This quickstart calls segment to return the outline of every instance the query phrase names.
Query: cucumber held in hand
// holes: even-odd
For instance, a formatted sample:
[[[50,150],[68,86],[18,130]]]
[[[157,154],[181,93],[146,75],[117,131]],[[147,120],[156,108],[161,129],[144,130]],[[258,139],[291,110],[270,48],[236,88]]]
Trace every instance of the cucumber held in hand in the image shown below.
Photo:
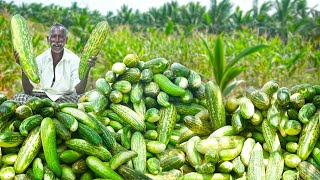
[[[11,30],[13,46],[19,55],[20,63],[21,67],[28,78],[33,82],[37,84],[41,81],[40,80],[38,73],[38,68],[36,63],[35,56],[33,49],[30,32],[29,32],[26,20],[21,16],[21,15],[17,14],[12,17],[11,22]]]
[[[96,56],[100,50],[104,41],[106,38],[110,30],[110,26],[109,26],[107,21],[103,21],[99,23],[98,23],[91,33],[89,38],[84,48],[83,53],[80,59],[79,68],[79,79],[82,80],[86,75],[89,69],[89,66],[88,61],[92,56]]]

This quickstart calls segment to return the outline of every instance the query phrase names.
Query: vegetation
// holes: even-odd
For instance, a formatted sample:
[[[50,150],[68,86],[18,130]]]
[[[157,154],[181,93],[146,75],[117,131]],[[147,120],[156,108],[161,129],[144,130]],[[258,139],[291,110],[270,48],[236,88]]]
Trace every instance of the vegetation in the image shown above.
[[[122,6],[115,14],[108,12],[103,15],[97,11],[90,11],[85,8],[81,8],[75,3],[70,7],[66,8],[55,5],[46,6],[36,3],[17,5],[0,0],[0,56],[1,61],[0,68],[0,91],[6,93],[10,97],[22,90],[20,68],[15,64],[12,50],[11,35],[9,30],[11,17],[18,13],[28,20],[29,28],[33,36],[33,45],[37,55],[49,47],[45,39],[47,35],[49,27],[56,22],[64,24],[68,29],[69,40],[66,47],[79,55],[95,25],[102,20],[107,20],[111,26],[112,31],[98,57],[98,61],[90,76],[89,89],[93,88],[96,79],[104,76],[114,62],[121,61],[128,53],[136,53],[144,61],[157,57],[163,57],[173,62],[179,62],[209,79],[217,80],[212,70],[214,66],[210,67],[210,56],[208,56],[208,50],[214,54],[218,35],[223,31],[222,39],[224,43],[223,53],[226,65],[235,60],[240,53],[248,48],[264,44],[269,47],[244,57],[232,67],[242,70],[233,80],[246,80],[234,93],[242,93],[242,90],[249,86],[261,87],[264,83],[272,79],[287,87],[301,83],[320,84],[320,76],[319,72],[320,58],[319,44],[320,36],[320,12],[306,6],[307,0],[281,0],[269,1],[258,6],[258,0],[253,1],[253,9],[245,13],[237,7],[233,7],[229,0],[218,1],[212,0],[210,7],[205,7],[198,3],[191,3],[181,6],[175,1],[165,4],[159,8],[152,8],[147,12],[134,11],[127,6]]]

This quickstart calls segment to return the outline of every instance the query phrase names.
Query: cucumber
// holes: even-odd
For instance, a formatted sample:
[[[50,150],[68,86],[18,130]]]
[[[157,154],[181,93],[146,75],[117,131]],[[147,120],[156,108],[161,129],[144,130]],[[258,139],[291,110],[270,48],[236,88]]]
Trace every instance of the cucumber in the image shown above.
[[[55,115],[59,121],[67,127],[70,131],[71,132],[75,132],[77,130],[78,126],[78,122],[72,115],[62,112],[57,112]]]
[[[146,127],[145,122],[144,124],[144,119],[131,109],[123,105],[119,104],[111,104],[110,107],[111,111],[112,110],[127,123],[133,128],[137,131],[144,131]]]
[[[265,178],[265,167],[263,161],[263,150],[260,144],[261,143],[256,143],[250,155],[250,158],[248,166],[247,175],[247,176],[249,180],[259,179],[264,180]]]
[[[11,17],[11,33],[13,45],[14,49],[18,52],[20,61],[20,64],[24,72],[29,79],[33,82],[37,84],[40,83],[40,79],[38,71],[38,67],[36,61],[36,57],[33,49],[32,40],[30,33],[28,29],[27,21],[19,14],[17,14]]]
[[[286,134],[291,135],[297,135],[301,132],[302,128],[301,123],[299,121],[295,120],[289,120],[287,121],[286,121],[283,128]]]
[[[157,154],[162,152],[166,149],[166,145],[163,143],[159,141],[147,141],[146,144],[147,151],[151,153]]]
[[[195,145],[201,140],[200,137],[196,136],[193,137],[187,141],[184,147],[184,151],[186,155],[186,158],[188,162],[192,167],[196,167],[196,165],[201,165],[202,161],[200,153],[196,150]]]
[[[44,175],[44,167],[41,159],[39,158],[35,158],[33,161],[33,165],[32,167],[33,173],[35,180],[42,180]]]
[[[20,133],[25,136],[27,136],[28,132],[32,130],[34,128],[40,125],[42,120],[43,120],[43,117],[41,115],[37,114],[32,116],[31,116],[23,120],[19,128]]]
[[[129,180],[137,179],[142,180],[150,180],[152,179],[147,176],[133,169],[126,165],[121,165],[117,170],[118,173],[124,177],[124,179]]]
[[[146,144],[145,140],[143,136],[140,132],[136,132],[132,135],[131,140],[131,150],[135,151],[137,153],[137,157],[135,157],[132,159],[134,167],[135,170],[142,173],[145,173],[146,169],[146,161],[147,163],[146,154]]]
[[[225,125],[227,126],[224,126],[216,130],[212,133],[210,134],[208,138],[220,137],[227,136],[231,136],[236,135],[236,132],[233,126],[229,125]]]
[[[18,132],[4,132],[0,134],[0,147],[16,147],[23,143],[24,139],[25,141],[25,136],[22,135]]]
[[[98,78],[95,83],[97,89],[103,93],[105,95],[106,95],[110,94],[111,90],[111,87],[107,81],[103,78]]]
[[[71,167],[65,164],[62,164],[61,166],[62,172],[61,179],[68,179],[75,180],[76,178],[76,174],[73,172]]]
[[[251,119],[253,116],[255,111],[255,107],[251,100],[248,98],[244,96],[239,99],[239,103],[241,116],[245,119]]]
[[[264,91],[252,88],[253,87],[251,87],[247,89],[246,93],[246,97],[248,97],[252,102],[255,106],[261,110],[267,110],[270,104],[269,97]]]
[[[15,111],[15,115],[18,119],[23,120],[33,115],[32,109],[29,106],[23,105],[19,106]]]
[[[80,59],[78,74],[79,74],[79,79],[82,80],[86,77],[90,68],[88,61],[92,56],[97,56],[97,55],[102,47],[103,47],[103,44],[107,36],[110,31],[110,27],[107,21],[102,21],[98,23],[92,31],[87,42],[84,47],[82,55]]]
[[[211,124],[208,120],[201,120],[201,119],[191,115],[188,115],[184,117],[184,122],[185,126],[189,128],[192,131],[197,134],[201,136],[209,135],[212,131]]]
[[[315,146],[320,134],[319,130],[320,126],[319,119],[320,113],[317,113],[313,116],[312,116],[309,122],[310,123],[307,123],[302,131],[300,136],[298,145],[297,154],[302,160],[302,161],[306,160],[311,153],[313,149]]]
[[[73,163],[71,168],[74,173],[78,174],[83,173],[89,170],[89,169],[86,163],[85,158],[82,158]]]
[[[208,107],[209,114],[211,125],[213,130],[216,130],[226,125],[225,109],[223,100],[223,96],[219,87],[215,82],[211,81],[210,81],[205,84],[206,103]]]
[[[111,159],[111,154],[105,147],[101,146],[95,146],[86,141],[82,139],[70,139],[65,142],[66,144],[69,148],[81,153],[88,155],[95,156],[100,159],[104,161],[107,161]]]
[[[226,161],[227,161],[231,160],[235,158],[239,155],[240,155],[242,149],[244,144],[244,138],[243,140],[239,142],[239,143],[236,147],[232,149],[228,149],[222,150],[219,152],[219,156],[221,160]]]
[[[220,160],[220,158],[218,152],[214,150],[210,150],[212,151],[209,151],[205,154],[204,159],[206,163],[217,164]]]
[[[236,157],[236,158],[232,160],[233,167],[233,171],[237,173],[237,175],[242,176],[245,172],[245,167],[241,160],[240,156]]]
[[[88,114],[78,109],[70,107],[66,107],[62,109],[61,108],[61,112],[63,112],[71,115],[78,120],[78,121],[83,123],[89,126],[99,133],[101,133],[100,127],[97,124]]]
[[[79,137],[80,137],[84,139],[90,143],[94,145],[98,146],[102,144],[102,139],[97,132],[90,127],[82,123],[79,123],[78,126],[78,128],[76,132],[78,133]]]
[[[165,76],[162,74],[155,74],[154,77],[154,82],[156,82],[159,86],[161,90],[168,94],[172,96],[181,96],[185,94],[186,93],[185,89],[182,88],[176,85]]]
[[[302,161],[297,167],[298,172],[301,178],[302,177],[304,179],[311,179],[309,180],[316,179],[320,179],[320,171],[318,169],[308,162],[304,161]]]
[[[66,163],[72,163],[78,160],[85,155],[83,154],[78,152],[70,149],[63,151],[59,156],[61,161],[65,162]]]
[[[303,106],[302,106],[300,110],[299,109],[298,117],[301,122],[305,124],[309,122],[309,120],[313,115],[316,111],[316,108],[313,103],[308,103]]]
[[[14,167],[15,172],[19,174],[24,172],[32,162],[34,158],[35,158],[41,147],[40,127],[37,127],[31,131],[23,143],[19,151],[18,156],[15,162]]]
[[[120,152],[116,154],[111,158],[109,162],[111,169],[115,170],[116,169],[121,165],[122,165],[126,162],[132,159],[133,158],[137,157],[137,152],[133,151],[124,151]]]
[[[143,69],[150,69],[154,74],[158,73],[162,73],[163,72],[167,69],[169,65],[169,61],[163,58],[156,58],[145,62],[144,65]]]
[[[102,161],[98,158],[94,156],[88,156],[86,159],[86,163],[89,168],[99,177],[104,178],[108,178],[116,180],[122,180],[123,178],[109,167],[110,166],[105,166]]]
[[[49,117],[47,117],[42,120],[40,128],[41,138],[43,149],[45,157],[48,167],[56,176],[60,177],[61,175],[61,169],[59,160],[57,152],[56,141],[56,133],[55,126],[53,120]]]
[[[137,83],[139,80],[141,75],[141,71],[137,68],[128,68],[124,73],[120,75],[117,79],[121,81],[127,81],[131,83]]]
[[[145,69],[141,71],[141,73],[140,80],[145,83],[151,82],[153,79],[153,75],[154,75],[152,71],[149,69]]]
[[[160,159],[160,165],[163,171],[168,171],[174,169],[179,169],[185,162],[185,156],[184,152],[178,149],[172,149],[163,155]]]
[[[71,139],[71,133],[60,121],[55,118],[52,118],[53,121],[55,126],[57,136],[62,139],[65,140]]]
[[[190,73],[190,69],[189,69],[183,65],[177,62],[175,62],[171,64],[170,68],[173,73],[175,76],[188,77]]]
[[[0,171],[0,179],[3,180],[10,180],[14,178],[15,176],[15,171],[13,167],[7,166],[9,167],[2,167]]]
[[[147,161],[147,167],[148,171],[152,174],[158,174],[162,172],[162,169],[160,165],[160,161],[156,158],[149,158]]]
[[[285,153],[284,156],[284,162],[286,166],[291,168],[295,168],[300,164],[301,160],[301,158],[295,154],[287,153]]]
[[[280,180],[281,179],[284,166],[284,159],[282,155],[279,151],[275,151],[275,152],[270,153],[270,156],[268,160],[268,164],[266,168],[266,179]]]
[[[227,149],[231,149],[237,147],[240,143],[244,142],[244,140],[245,138],[241,136],[223,136],[225,137],[220,137],[201,140],[196,144],[196,150],[202,154],[206,154],[209,151],[214,150],[219,151]]]
[[[158,136],[158,140],[166,145],[168,144],[170,137],[172,134],[176,121],[176,117],[177,113],[176,109],[174,105],[170,105],[169,107],[164,107],[160,109],[160,119],[157,128]]]
[[[281,147],[279,138],[275,130],[269,124],[267,120],[265,120],[262,122],[262,126],[263,136],[266,142],[267,146],[270,151],[268,152],[272,152],[280,150]]]

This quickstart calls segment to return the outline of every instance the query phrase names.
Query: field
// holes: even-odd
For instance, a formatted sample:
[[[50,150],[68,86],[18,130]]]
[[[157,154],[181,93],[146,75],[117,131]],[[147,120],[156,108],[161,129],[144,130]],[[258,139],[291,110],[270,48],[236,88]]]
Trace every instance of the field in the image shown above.
[[[316,39],[299,32],[286,31],[284,36],[281,32],[271,36],[269,32],[262,33],[260,28],[255,28],[248,25],[231,31],[227,31],[221,36],[224,43],[225,60],[228,63],[242,51],[250,47],[260,45],[267,45],[268,47],[245,57],[235,65],[246,69],[234,78],[234,80],[245,80],[232,94],[241,94],[245,88],[250,86],[261,87],[266,81],[275,80],[282,86],[290,87],[300,83],[320,84],[320,60],[319,41]],[[215,65],[210,63],[208,56],[207,51],[202,39],[206,39],[209,48],[213,54],[218,34],[200,28],[192,28],[188,30],[170,29],[168,24],[163,28],[150,27],[143,29],[133,28],[130,22],[116,25],[113,18],[111,22],[112,31],[109,35],[98,57],[97,63],[91,72],[87,90],[94,88],[94,84],[96,79],[104,76],[114,62],[121,61],[128,53],[134,53],[138,55],[143,62],[158,57],[162,57],[174,62],[178,62],[199,73],[206,79],[211,79],[215,80],[213,70]],[[11,98],[15,93],[22,92],[20,67],[15,63],[12,51],[13,51],[10,32],[10,18],[13,14],[8,12],[8,10],[2,10],[0,16],[0,47],[0,58],[2,62],[0,65],[0,92],[5,93]],[[81,57],[81,51],[90,33],[95,24],[90,24],[90,27],[81,27],[88,17],[78,23],[70,25],[68,34],[69,40],[66,47]],[[32,19],[28,23],[33,39],[34,50],[37,55],[49,47],[46,38],[48,30],[50,26]]]

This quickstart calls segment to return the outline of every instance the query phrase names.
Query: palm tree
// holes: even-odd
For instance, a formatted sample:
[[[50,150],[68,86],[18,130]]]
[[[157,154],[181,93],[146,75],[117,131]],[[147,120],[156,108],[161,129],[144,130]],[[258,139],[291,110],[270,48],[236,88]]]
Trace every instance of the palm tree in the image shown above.
[[[211,19],[211,23],[209,29],[210,32],[218,33],[223,31],[228,30],[230,24],[229,23],[230,17],[232,13],[232,7],[233,7],[229,0],[223,0],[219,3],[218,4],[217,0],[211,0],[211,4],[210,9],[208,13],[209,14]]]
[[[266,1],[262,3],[260,7],[259,7],[258,3],[260,2],[257,0],[253,0],[253,7],[251,11],[252,11],[252,19],[249,26],[252,28],[256,28],[258,31],[258,35],[262,34],[263,33],[267,33],[271,26],[272,27],[271,23],[271,18],[269,14],[271,9],[272,9],[273,5],[271,1]]]
[[[206,8],[199,3],[200,2],[195,3],[193,2],[188,3],[188,4],[181,7],[180,8],[181,15],[182,17],[180,22],[178,23],[182,25],[187,29],[192,27],[198,28],[197,29],[205,26],[205,24],[203,20],[203,16],[205,12],[206,14]]]
[[[116,19],[117,19],[117,23],[122,24],[129,24],[131,23],[133,19],[132,18],[133,13],[132,12],[132,8],[130,8],[126,5],[122,5],[120,9],[121,10],[117,10],[117,14]]]
[[[240,8],[241,7],[237,6],[235,12],[231,15],[230,19],[231,18],[230,22],[233,28],[242,30],[244,26],[249,26],[251,21],[253,20],[252,17],[252,10],[250,10],[244,13]]]

